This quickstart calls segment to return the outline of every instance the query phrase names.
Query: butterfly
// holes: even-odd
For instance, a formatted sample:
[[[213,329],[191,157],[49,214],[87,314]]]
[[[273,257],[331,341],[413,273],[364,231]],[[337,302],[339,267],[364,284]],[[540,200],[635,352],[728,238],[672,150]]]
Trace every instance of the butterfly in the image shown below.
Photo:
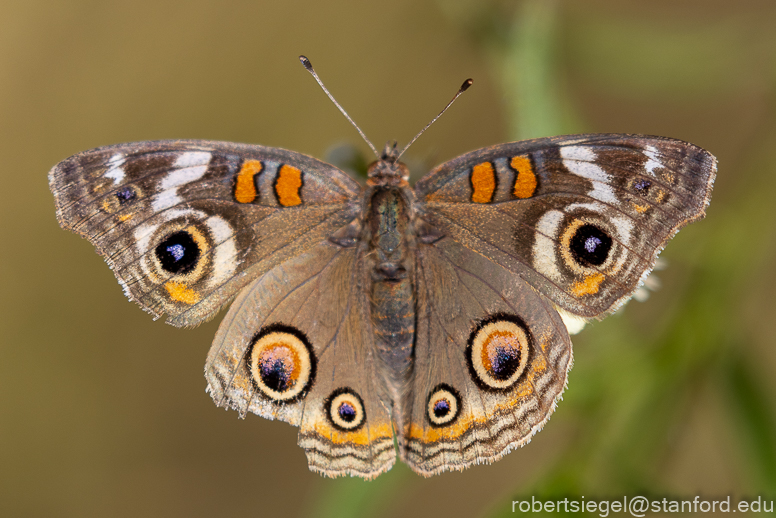
[[[79,153],[57,164],[48,174],[60,225],[89,239],[112,269],[128,297],[152,315],[178,327],[198,325],[234,299],[217,332],[204,367],[208,391],[217,405],[299,426],[298,440],[312,470],[328,476],[353,475],[371,479],[391,468],[397,456],[424,477],[495,460],[528,441],[548,421],[566,385],[573,351],[565,321],[602,318],[622,305],[647,277],[664,245],[682,226],[704,217],[716,172],[716,158],[695,145],[670,138],[620,134],[585,134],[506,143],[469,152],[436,167],[413,186],[395,144],[389,144],[370,167],[365,187],[335,167],[300,153],[272,147],[200,140],[147,141],[107,146]]]

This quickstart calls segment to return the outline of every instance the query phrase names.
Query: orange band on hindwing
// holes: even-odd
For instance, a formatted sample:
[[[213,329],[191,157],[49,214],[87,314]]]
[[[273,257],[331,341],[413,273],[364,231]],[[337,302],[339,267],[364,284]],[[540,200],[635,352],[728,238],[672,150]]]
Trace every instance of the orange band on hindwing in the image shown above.
[[[523,199],[532,197],[536,191],[537,185],[537,180],[530,158],[526,155],[512,157],[511,166],[517,173],[513,190],[513,195],[517,198]]]
[[[479,164],[474,165],[470,176],[471,184],[473,190],[471,200],[476,203],[490,203],[495,193],[497,185],[497,180],[493,165],[489,162],[484,162]]]
[[[278,202],[282,206],[287,207],[299,205],[303,202],[299,193],[303,184],[301,170],[291,166],[283,164],[279,171],[275,183],[275,190]]]
[[[235,199],[240,203],[253,203],[257,197],[258,193],[256,185],[256,177],[263,169],[262,163],[258,160],[245,160],[236,178],[234,193]]]

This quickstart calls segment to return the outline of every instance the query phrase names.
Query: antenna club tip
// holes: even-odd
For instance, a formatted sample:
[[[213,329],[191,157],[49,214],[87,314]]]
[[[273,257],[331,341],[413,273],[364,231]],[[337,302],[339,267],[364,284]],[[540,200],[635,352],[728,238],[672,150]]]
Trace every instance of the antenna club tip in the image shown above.
[[[301,63],[302,63],[305,68],[309,70],[312,69],[312,65],[310,61],[306,56],[300,54],[299,59]]]
[[[465,80],[461,86],[460,90],[461,92],[465,91],[470,87],[471,87],[473,83],[473,79],[471,78],[469,78]]]

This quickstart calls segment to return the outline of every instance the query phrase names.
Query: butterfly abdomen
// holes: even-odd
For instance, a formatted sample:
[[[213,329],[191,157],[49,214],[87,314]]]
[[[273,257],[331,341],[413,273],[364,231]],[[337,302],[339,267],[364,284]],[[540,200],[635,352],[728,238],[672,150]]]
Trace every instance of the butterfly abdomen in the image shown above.
[[[377,340],[378,353],[386,368],[387,376],[397,383],[409,378],[412,357],[415,325],[415,310],[410,261],[411,255],[408,250],[409,214],[409,204],[401,189],[392,187],[379,187],[373,192],[367,218],[374,265],[371,274],[371,317]],[[397,386],[395,382],[388,386]]]

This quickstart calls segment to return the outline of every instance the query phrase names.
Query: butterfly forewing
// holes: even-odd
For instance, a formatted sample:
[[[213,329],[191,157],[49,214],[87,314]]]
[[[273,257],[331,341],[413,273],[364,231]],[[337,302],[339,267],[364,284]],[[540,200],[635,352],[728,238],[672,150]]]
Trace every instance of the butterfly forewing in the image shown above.
[[[129,297],[157,317],[165,312],[173,325],[193,325],[211,316],[253,278],[308,249],[357,216],[359,185],[334,167],[304,155],[274,148],[207,141],[158,141],[109,146],[81,153],[58,164],[50,173],[50,183],[56,199],[59,224],[88,238],[110,265]]]
[[[466,154],[436,168],[416,185],[421,217],[447,235],[516,273],[568,312],[585,317],[597,317],[611,311],[631,295],[651,269],[661,248],[681,227],[704,216],[716,172],[716,159],[695,145],[672,139],[629,135],[578,135],[505,144]]]

